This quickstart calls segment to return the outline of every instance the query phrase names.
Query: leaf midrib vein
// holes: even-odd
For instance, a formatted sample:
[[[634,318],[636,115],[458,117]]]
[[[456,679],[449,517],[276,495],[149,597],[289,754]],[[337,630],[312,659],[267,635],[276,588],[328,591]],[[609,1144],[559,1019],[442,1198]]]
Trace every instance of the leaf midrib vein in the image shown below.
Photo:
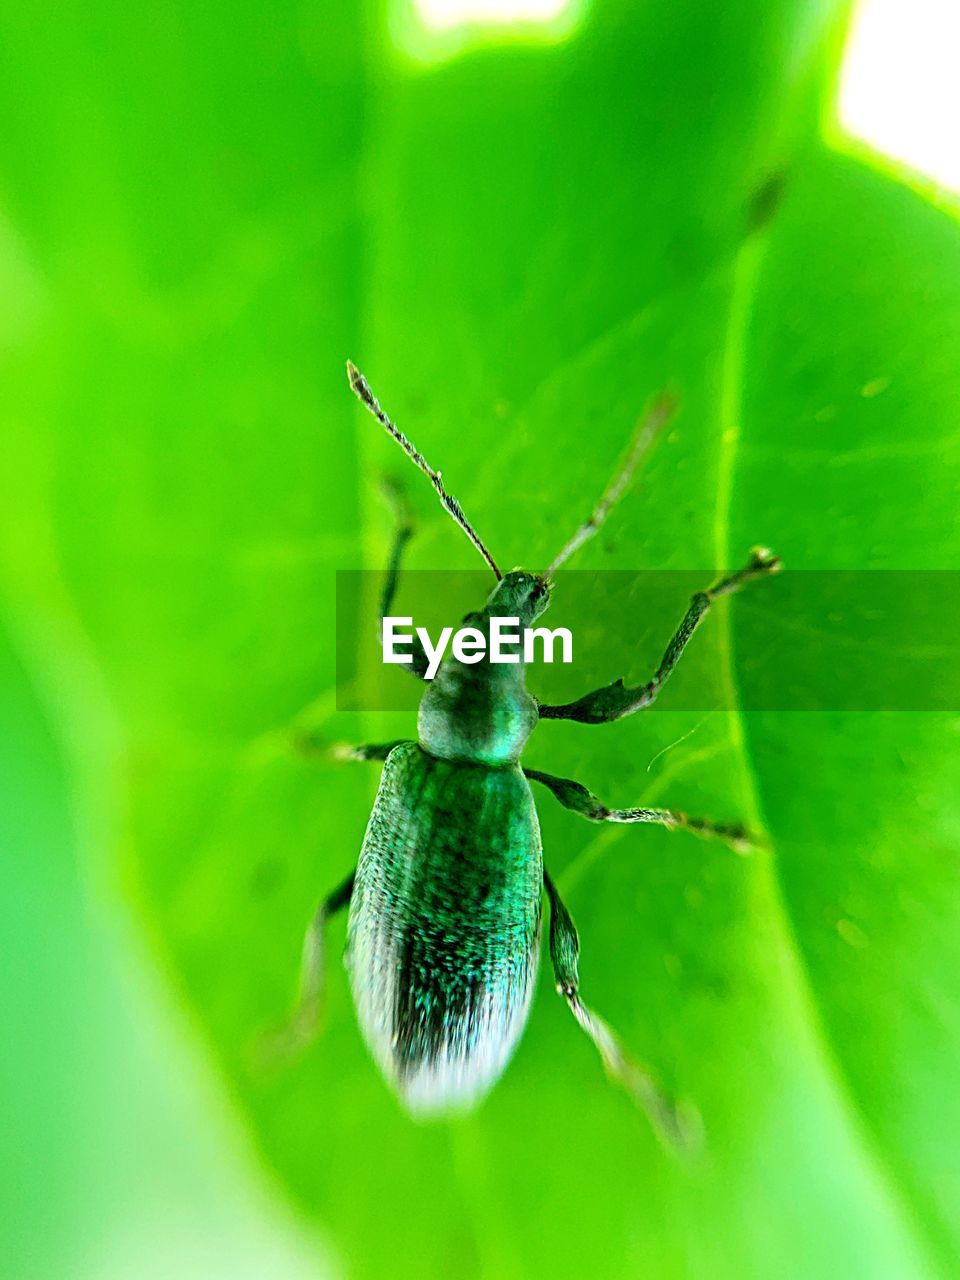
[[[793,965],[794,999],[805,1021],[812,1048],[842,1115],[847,1119],[851,1145],[859,1150],[868,1169],[874,1174],[877,1188],[923,1261],[929,1264],[931,1243],[911,1194],[902,1191],[883,1150],[881,1139],[853,1092],[832,1045],[804,952],[797,938],[772,849],[764,876],[767,900],[776,913],[775,926]],[[743,396],[744,351],[769,235],[756,236],[743,245],[734,267],[722,366],[718,474],[714,528],[714,560],[718,569],[731,565],[730,516],[737,454],[740,443]],[[734,669],[730,600],[720,600],[717,621],[718,659],[733,752],[733,767],[739,775],[748,821],[759,829],[766,829],[761,814],[759,782],[745,737],[742,705]]]

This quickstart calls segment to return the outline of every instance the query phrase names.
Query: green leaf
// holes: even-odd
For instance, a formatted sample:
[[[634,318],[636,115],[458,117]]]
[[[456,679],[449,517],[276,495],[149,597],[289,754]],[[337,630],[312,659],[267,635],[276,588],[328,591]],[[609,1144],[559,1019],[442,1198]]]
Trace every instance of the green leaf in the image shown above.
[[[804,568],[954,569],[960,549],[956,510],[960,479],[960,446],[952,426],[960,409],[960,385],[952,358],[960,338],[960,249],[957,222],[846,157],[818,156],[805,166],[769,246],[754,307],[742,393],[743,427],[732,519],[735,540],[762,514],[798,536],[782,547],[790,562]],[[960,1112],[947,1065],[960,1047],[956,975],[960,958],[956,851],[960,834],[958,714],[944,713],[748,715],[745,736],[763,806],[776,839],[781,892],[816,1027],[836,1086],[903,1215],[939,1254],[947,1273],[956,1267],[960,1238],[954,1207],[958,1186],[952,1153]],[[783,620],[784,661],[793,636],[819,623],[811,616]],[[870,636],[851,637],[848,663],[869,661]],[[738,652],[750,652],[751,608],[739,614]],[[953,573],[943,575],[943,590],[955,590]]]
[[[323,1039],[295,1065],[265,1071],[253,1046],[290,1004],[303,929],[317,899],[352,867],[369,811],[376,775],[295,756],[287,728],[301,715],[333,740],[410,734],[410,718],[337,715],[334,702],[334,568],[383,563],[388,533],[374,478],[402,461],[348,396],[342,361],[352,355],[506,563],[542,564],[590,509],[646,401],[666,385],[682,393],[682,411],[632,496],[577,567],[715,569],[768,542],[797,567],[951,566],[958,459],[950,431],[960,384],[948,354],[960,317],[957,223],[884,177],[823,151],[818,132],[843,7],[828,3],[594,4],[565,43],[496,46],[424,69],[390,48],[383,16],[342,3],[319,10],[245,5],[225,18],[176,8],[141,15],[103,1],[95,10],[4,32],[27,98],[0,87],[12,125],[2,161],[11,229],[0,244],[14,354],[5,409],[12,454],[0,522],[7,607],[33,624],[39,662],[59,673],[69,734],[93,743],[91,664],[122,729],[123,753],[80,781],[124,818],[114,865],[277,1184],[320,1226],[352,1275],[867,1276],[922,1277],[956,1269],[949,1069],[957,1048],[956,733],[950,718],[654,712],[602,728],[545,724],[530,745],[530,764],[579,779],[610,804],[658,802],[771,827],[777,851],[749,859],[660,830],[591,828],[541,798],[546,855],[581,932],[583,992],[673,1090],[696,1101],[706,1128],[705,1156],[688,1168],[661,1151],[643,1118],[610,1083],[544,974],[526,1037],[501,1084],[473,1117],[421,1127],[401,1113],[364,1053],[338,970]],[[757,613],[777,608],[774,582],[711,617],[719,656],[708,677],[734,693]],[[469,546],[408,476],[423,523],[410,560],[419,567],[475,566]],[[645,679],[660,654],[638,651],[633,671],[612,671],[598,648],[592,676]],[[627,599],[624,626],[644,607]]]

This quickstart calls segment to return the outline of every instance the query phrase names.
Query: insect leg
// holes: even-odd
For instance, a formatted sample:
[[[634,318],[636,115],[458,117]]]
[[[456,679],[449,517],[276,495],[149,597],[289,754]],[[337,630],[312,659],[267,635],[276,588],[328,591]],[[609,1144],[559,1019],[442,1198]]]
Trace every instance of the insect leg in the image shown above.
[[[299,1039],[307,1039],[315,1033],[322,1007],[326,973],[325,940],[325,928],[327,921],[348,905],[353,891],[355,872],[351,873],[339,886],[320,903],[306,931],[302,952],[298,1006],[293,1021]]]
[[[606,806],[581,783],[532,769],[524,769],[525,775],[530,779],[545,785],[564,806],[591,821],[631,824],[636,823],[649,823],[661,825],[670,830],[684,829],[705,838],[716,838],[724,841],[740,854],[767,843],[763,837],[749,832],[743,825],[735,823],[720,823],[705,819],[691,817],[682,811],[662,808],[641,808],[611,809]]]
[[[328,921],[350,902],[356,872],[352,872],[339,886],[320,903],[306,931],[303,944],[298,998],[294,1014],[278,1029],[272,1030],[263,1037],[259,1046],[261,1058],[266,1061],[285,1060],[302,1048],[316,1035],[322,1010],[326,975],[325,928]]]
[[[658,669],[650,681],[637,687],[626,687],[621,678],[609,685],[591,692],[572,703],[561,705],[539,704],[540,718],[563,719],[595,724],[616,720],[652,704],[677,663],[688,642],[715,599],[736,592],[750,580],[778,571],[780,559],[765,549],[754,549],[749,561],[742,569],[720,580],[705,591],[695,593],[685,615],[667,647]]]
[[[341,761],[385,761],[390,752],[397,746],[402,745],[409,740],[395,740],[390,742],[377,744],[332,744],[318,733],[310,731],[299,731],[294,734],[294,744],[297,750],[304,755],[329,757]]]
[[[406,744],[409,740],[396,740],[384,744],[338,745],[333,748],[334,758],[343,761],[385,761],[390,753],[395,747]]]
[[[544,870],[544,883],[550,902],[549,946],[558,991],[565,999],[576,1020],[594,1043],[609,1075],[623,1086],[646,1113],[659,1137],[670,1146],[688,1149],[695,1144],[698,1135],[694,1115],[680,1109],[657,1084],[651,1074],[628,1056],[618,1038],[606,1022],[582,1002],[579,992],[578,960],[580,948],[578,934],[571,917],[549,875]]]
[[[414,528],[412,515],[401,486],[388,477],[383,477],[382,488],[385,498],[393,513],[396,525],[390,558],[380,597],[378,620],[381,642],[384,617],[390,615],[397,588],[400,565],[405,547],[413,533]],[[424,679],[429,664],[421,643],[414,632],[411,648],[412,662],[400,664],[418,679]]]

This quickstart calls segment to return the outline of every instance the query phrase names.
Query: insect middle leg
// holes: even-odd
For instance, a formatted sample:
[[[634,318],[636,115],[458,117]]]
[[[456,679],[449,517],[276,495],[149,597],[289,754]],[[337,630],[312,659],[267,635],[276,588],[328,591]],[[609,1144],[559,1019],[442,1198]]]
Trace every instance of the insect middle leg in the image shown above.
[[[609,808],[584,786],[578,782],[536,770],[524,768],[526,777],[547,787],[564,806],[591,821],[629,824],[647,823],[660,825],[670,830],[683,829],[705,838],[716,838],[724,841],[740,854],[767,843],[763,837],[752,833],[740,823],[719,823],[708,819],[691,817],[681,810],[639,807],[620,809]]]
[[[320,733],[311,731],[298,731],[293,736],[293,742],[297,751],[306,756],[314,757],[319,756],[331,758],[340,761],[385,761],[392,749],[408,740],[396,740],[385,743],[349,744],[331,744],[327,738]]]
[[[776,572],[780,567],[780,558],[764,549],[755,549],[746,565],[738,571],[720,580],[706,590],[695,594],[685,615],[667,647],[656,673],[647,683],[636,687],[625,687],[622,678],[571,703],[560,705],[539,704],[540,718],[570,720],[593,724],[609,722],[623,717],[652,704],[675,666],[690,639],[715,599],[735,592],[753,579]]]
[[[577,1021],[594,1043],[609,1074],[624,1086],[649,1117],[659,1137],[672,1146],[688,1149],[695,1143],[696,1133],[693,1116],[680,1109],[665,1093],[647,1071],[629,1057],[609,1025],[583,1002],[580,995],[578,964],[580,948],[578,933],[570,915],[549,875],[544,870],[544,884],[550,903],[549,947],[558,991],[564,998]]]
[[[338,745],[333,748],[333,754],[336,759],[343,761],[355,762],[360,761],[385,761],[390,753],[395,747],[406,744],[409,740],[395,740],[390,742],[378,744]]]

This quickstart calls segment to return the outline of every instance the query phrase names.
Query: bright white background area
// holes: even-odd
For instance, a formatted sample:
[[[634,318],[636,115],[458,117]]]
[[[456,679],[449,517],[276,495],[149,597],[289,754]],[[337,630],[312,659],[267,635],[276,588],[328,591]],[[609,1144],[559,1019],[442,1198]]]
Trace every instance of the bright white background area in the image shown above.
[[[435,30],[443,30],[465,25],[478,25],[487,24],[501,26],[517,23],[551,22],[569,8],[569,0],[416,0],[416,10],[422,22],[428,27]]]
[[[944,186],[960,192],[960,0],[861,0],[845,54],[838,103],[839,123],[845,132]],[[495,30],[496,37],[510,38],[512,26],[519,36],[531,37],[540,23],[564,35],[572,34],[581,6],[580,0],[413,0],[414,11],[423,29],[440,37],[460,31],[465,38],[446,47],[450,55]]]
[[[839,98],[839,120],[844,130],[883,154],[893,157],[944,186],[960,192],[960,0],[863,0],[846,51]]]

